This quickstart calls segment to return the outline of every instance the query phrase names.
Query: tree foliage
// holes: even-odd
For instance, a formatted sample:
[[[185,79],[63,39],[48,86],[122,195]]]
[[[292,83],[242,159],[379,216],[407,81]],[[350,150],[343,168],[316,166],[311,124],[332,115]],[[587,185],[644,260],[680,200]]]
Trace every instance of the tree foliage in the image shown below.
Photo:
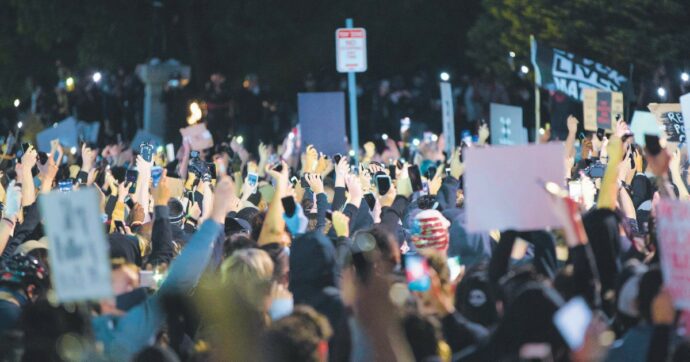
[[[664,64],[680,67],[686,66],[684,58],[690,53],[690,28],[684,25],[690,23],[690,4],[685,0],[630,0],[615,2],[607,0],[483,0],[485,13],[470,31],[471,57],[476,62],[488,62],[498,69],[505,66],[505,62],[495,62],[496,53],[502,53],[504,59],[508,51],[515,51],[527,61],[529,56],[529,35],[533,34],[542,42],[597,60],[625,72],[630,64],[635,64],[635,74],[641,77],[649,74],[654,67]]]

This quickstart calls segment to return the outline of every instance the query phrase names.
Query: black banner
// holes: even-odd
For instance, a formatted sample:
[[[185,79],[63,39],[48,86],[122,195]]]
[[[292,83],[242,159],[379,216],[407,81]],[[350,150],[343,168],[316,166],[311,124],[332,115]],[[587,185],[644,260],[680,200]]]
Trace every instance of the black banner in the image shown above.
[[[562,50],[536,44],[536,40],[532,39],[531,51],[532,61],[535,71],[535,79],[538,86],[553,91],[557,90],[579,101],[583,100],[583,89],[591,88],[619,92],[623,92],[628,99],[632,92],[632,88],[628,78],[610,67],[586,58]]]

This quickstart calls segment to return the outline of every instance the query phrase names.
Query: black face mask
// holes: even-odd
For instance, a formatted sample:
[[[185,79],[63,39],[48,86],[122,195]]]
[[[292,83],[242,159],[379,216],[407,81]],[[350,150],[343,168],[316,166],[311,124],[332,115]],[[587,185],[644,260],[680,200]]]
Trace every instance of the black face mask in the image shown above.
[[[122,311],[126,311],[145,301],[148,295],[146,288],[138,288],[133,291],[116,296],[116,308]]]

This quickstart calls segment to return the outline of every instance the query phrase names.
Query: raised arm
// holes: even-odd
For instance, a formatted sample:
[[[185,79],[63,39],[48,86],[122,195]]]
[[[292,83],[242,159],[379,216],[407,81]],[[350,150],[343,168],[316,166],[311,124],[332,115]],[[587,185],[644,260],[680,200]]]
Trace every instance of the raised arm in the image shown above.
[[[565,141],[566,155],[567,158],[574,157],[575,155],[575,149],[574,145],[577,133],[578,121],[573,115],[569,115],[567,119],[567,124],[568,134]]]
[[[613,136],[610,140],[607,148],[608,154],[608,164],[603,178],[601,184],[599,197],[597,203],[597,208],[601,209],[606,208],[612,210],[616,209],[616,202],[618,194],[618,186],[619,188],[618,177],[619,172],[618,167],[623,157],[623,151],[621,139],[619,137]]]
[[[274,194],[269,206],[264,223],[257,241],[259,245],[263,245],[281,240],[282,236],[285,231],[285,222],[283,218],[284,210],[281,200],[286,193],[288,186],[289,168],[283,160],[281,173],[267,167],[266,171],[276,182]]]

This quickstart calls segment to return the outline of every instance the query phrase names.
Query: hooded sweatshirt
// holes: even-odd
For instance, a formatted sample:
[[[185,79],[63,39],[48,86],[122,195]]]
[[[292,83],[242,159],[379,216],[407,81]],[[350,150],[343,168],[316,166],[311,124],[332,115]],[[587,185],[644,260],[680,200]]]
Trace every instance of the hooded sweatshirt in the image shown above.
[[[344,314],[343,305],[336,280],[337,273],[336,252],[332,242],[321,232],[310,232],[300,236],[293,241],[290,253],[290,262],[289,287],[293,295],[295,304],[305,304],[310,306],[327,317],[329,321],[334,328],[340,325]]]

